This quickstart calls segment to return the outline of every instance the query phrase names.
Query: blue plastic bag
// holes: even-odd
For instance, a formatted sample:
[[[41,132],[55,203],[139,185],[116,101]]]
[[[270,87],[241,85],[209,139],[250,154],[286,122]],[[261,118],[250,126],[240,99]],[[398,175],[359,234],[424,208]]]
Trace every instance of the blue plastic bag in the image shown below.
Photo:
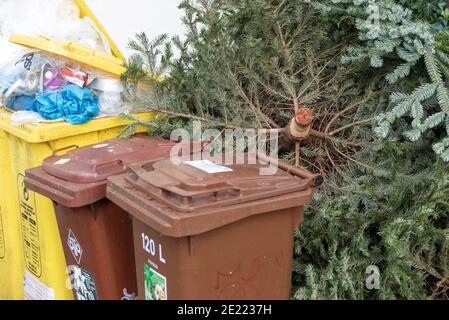
[[[45,119],[50,120],[63,119],[69,123],[74,124],[83,124],[89,122],[91,119],[99,114],[99,101],[98,97],[94,95],[92,91],[88,89],[84,89],[76,85],[66,85],[62,91],[39,94],[36,95],[36,102],[37,110]]]
[[[37,110],[35,94],[30,96],[14,96],[8,99],[6,105],[9,109],[16,111],[31,111],[36,112]]]

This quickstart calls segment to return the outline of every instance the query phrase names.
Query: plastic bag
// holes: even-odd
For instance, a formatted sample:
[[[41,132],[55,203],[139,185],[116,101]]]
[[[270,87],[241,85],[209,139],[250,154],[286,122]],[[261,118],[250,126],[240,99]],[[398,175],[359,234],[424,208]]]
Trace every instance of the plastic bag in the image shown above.
[[[0,37],[0,64],[1,66],[4,62],[11,61],[20,57],[24,56],[26,54],[36,51],[35,49],[32,49],[21,46],[17,44],[11,43],[8,39]]]
[[[82,124],[89,121],[99,113],[98,101],[98,97],[94,95],[92,91],[88,89],[83,89],[76,85],[68,85],[61,91],[36,95],[36,102],[37,110],[45,119],[50,120],[63,119],[72,124]]]
[[[99,51],[110,53],[111,49],[106,37],[100,32],[91,19],[87,17],[81,18],[79,9],[74,0],[0,0],[0,36],[7,39],[14,33],[30,35],[42,35],[47,37],[79,42]]]
[[[11,117],[11,123],[14,125],[33,124],[38,123],[44,120],[45,120],[39,113],[31,111],[16,111]]]
[[[11,44],[5,40],[0,38],[0,94],[0,102],[2,102],[1,99],[8,89],[13,85],[16,80],[14,74],[11,74],[13,68],[15,63],[19,57],[22,57],[29,53],[34,52],[30,49],[26,48],[12,44]]]
[[[129,110],[128,106],[124,102],[123,93],[124,89],[122,85],[120,80],[116,79],[100,77],[94,80],[89,86],[99,97],[99,103],[100,115],[113,116],[124,114],[128,114]]]
[[[37,110],[35,95],[25,95],[21,96],[14,96],[9,99],[8,98],[7,104],[6,106],[10,109],[16,111],[32,111],[36,112]]]
[[[107,116],[115,116],[129,112],[128,106],[124,104],[123,93],[124,89],[119,79],[115,79],[100,71],[72,60],[47,53],[37,52],[29,52],[22,56],[11,58],[7,61],[0,64],[0,93],[1,103],[15,111],[24,110],[40,112],[35,104],[36,96],[48,93],[64,91],[71,83],[83,88],[88,84],[91,91],[98,96],[100,114]],[[88,118],[69,120],[69,122],[76,123],[84,121]],[[49,112],[43,118],[50,119],[54,119],[48,117]]]
[[[13,60],[0,63],[0,97],[3,102],[7,102],[10,97],[22,95],[32,95],[61,89],[66,84],[59,70],[64,66],[64,62],[46,55],[35,52],[31,52]]]
[[[121,94],[104,92],[99,95],[99,99],[100,115],[113,116],[117,116],[123,114],[129,114],[129,110],[127,105],[123,101]]]

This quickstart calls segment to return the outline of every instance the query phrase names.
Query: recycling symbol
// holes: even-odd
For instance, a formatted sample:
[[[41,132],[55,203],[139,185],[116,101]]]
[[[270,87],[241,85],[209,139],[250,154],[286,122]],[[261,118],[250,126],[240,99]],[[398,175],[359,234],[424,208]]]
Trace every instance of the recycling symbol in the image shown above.
[[[72,231],[71,229],[70,229],[68,237],[68,243],[67,241],[68,246],[78,265],[80,265],[81,260],[83,252],[83,250],[75,235]]]

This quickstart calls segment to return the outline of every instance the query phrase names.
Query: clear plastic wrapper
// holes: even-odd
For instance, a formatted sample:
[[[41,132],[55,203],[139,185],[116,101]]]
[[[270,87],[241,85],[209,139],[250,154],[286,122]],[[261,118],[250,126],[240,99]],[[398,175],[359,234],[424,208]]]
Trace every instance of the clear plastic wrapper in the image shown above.
[[[0,62],[0,97],[3,103],[7,103],[8,99],[14,96],[29,95],[59,90],[66,84],[59,70],[64,66],[64,61],[36,52],[30,52],[18,58],[16,56],[6,61]]]
[[[129,110],[128,106],[124,103],[123,93],[124,89],[122,85],[120,80],[116,79],[107,78],[101,77],[97,77],[88,87],[95,92],[99,97],[99,101],[100,115],[105,116],[116,116],[122,114],[128,114]]]
[[[22,110],[24,111],[18,111],[14,113],[11,117],[11,123],[15,125],[33,124],[38,123],[45,120],[39,113],[31,111],[26,111]]]
[[[78,42],[86,45],[96,50],[110,53],[111,49],[106,37],[100,32],[91,19],[87,17],[81,18],[79,8],[73,0],[0,0],[0,36],[7,39],[11,34],[42,35],[51,38],[61,39]]]
[[[104,116],[116,116],[130,111],[124,102],[123,88],[120,81],[113,76],[97,69],[70,59],[33,49],[29,49],[7,42],[11,34],[36,35],[80,43],[97,51],[112,53],[108,40],[89,17],[80,18],[80,9],[74,0],[0,0],[0,60],[0,104],[20,113],[13,115],[15,124],[34,123],[38,118],[36,112],[44,119],[62,118],[71,123],[77,124],[86,122],[97,115]]]
[[[124,89],[120,80],[99,70],[69,59],[38,51],[33,51],[21,56],[10,57],[7,61],[0,62],[0,103],[15,111],[29,111],[38,112],[47,120],[51,119],[62,118],[71,123],[76,124],[84,123],[97,116],[116,116],[130,113],[129,107],[124,102]],[[82,96],[93,96],[88,99],[78,99],[76,104],[70,97],[76,96],[76,88],[82,89]],[[69,106],[77,106],[73,111]]]

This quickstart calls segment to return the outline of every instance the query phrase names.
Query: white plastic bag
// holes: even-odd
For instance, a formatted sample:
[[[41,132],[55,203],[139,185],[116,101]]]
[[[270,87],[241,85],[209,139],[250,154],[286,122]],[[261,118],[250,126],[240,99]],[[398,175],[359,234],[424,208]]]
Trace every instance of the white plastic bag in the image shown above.
[[[96,79],[89,85],[89,89],[93,90],[99,97],[99,101],[100,115],[113,116],[124,114],[128,114],[129,110],[128,106],[124,103],[123,94],[124,89],[122,85],[120,80],[116,79],[100,77]]]
[[[11,117],[11,123],[14,125],[33,124],[38,123],[44,120],[44,119],[39,113],[30,111],[16,111]]]
[[[96,50],[111,53],[111,48],[106,38],[98,29],[89,17],[80,18],[80,11],[74,0],[0,0],[0,36],[7,39],[14,33],[29,35],[41,35],[50,38],[60,39],[82,43]]]

